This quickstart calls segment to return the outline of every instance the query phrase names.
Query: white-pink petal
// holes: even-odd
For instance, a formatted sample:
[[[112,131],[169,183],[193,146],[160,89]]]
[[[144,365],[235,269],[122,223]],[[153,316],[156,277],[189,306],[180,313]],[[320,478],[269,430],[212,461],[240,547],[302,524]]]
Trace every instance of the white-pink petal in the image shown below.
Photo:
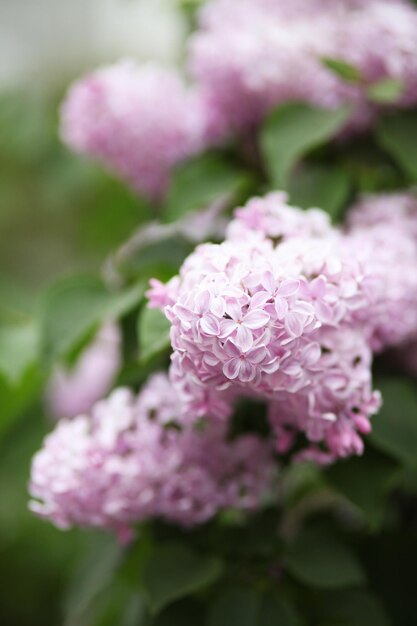
[[[206,315],[200,319],[200,328],[203,333],[207,335],[214,336],[218,336],[220,333],[220,324],[218,320],[214,316],[210,315]]]
[[[240,358],[234,358],[226,362],[223,366],[223,372],[224,374],[227,378],[232,380],[236,379],[240,371],[240,366],[241,362]]]
[[[270,318],[269,314],[264,311],[260,309],[250,310],[243,318],[243,323],[246,327],[254,330],[259,329],[265,326],[269,322]]]
[[[277,295],[284,297],[288,297],[293,295],[297,293],[299,289],[300,285],[300,281],[295,279],[289,279],[283,281],[279,287],[277,291]]]
[[[248,351],[252,347],[254,339],[251,330],[242,324],[237,325],[237,331],[235,341],[237,346],[244,352]]]

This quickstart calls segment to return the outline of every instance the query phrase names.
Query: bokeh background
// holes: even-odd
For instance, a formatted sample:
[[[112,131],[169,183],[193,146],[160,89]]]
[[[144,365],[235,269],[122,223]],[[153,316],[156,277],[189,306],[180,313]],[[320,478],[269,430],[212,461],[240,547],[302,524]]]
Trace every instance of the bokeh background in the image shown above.
[[[142,60],[155,59],[172,64],[181,59],[188,18],[176,0],[10,0],[0,0],[0,317],[15,309],[34,309],[38,292],[57,277],[78,270],[98,269],[109,251],[122,242],[135,226],[147,217],[146,209],[118,182],[93,165],[69,153],[59,142],[57,123],[59,103],[70,81],[92,67],[126,57]],[[61,624],[61,607],[67,600],[64,591],[71,580],[77,581],[80,561],[100,538],[75,531],[63,533],[33,517],[27,509],[27,484],[30,460],[50,426],[39,401],[32,402],[36,381],[28,379],[16,394],[0,378],[0,625],[5,626],[57,626]]]

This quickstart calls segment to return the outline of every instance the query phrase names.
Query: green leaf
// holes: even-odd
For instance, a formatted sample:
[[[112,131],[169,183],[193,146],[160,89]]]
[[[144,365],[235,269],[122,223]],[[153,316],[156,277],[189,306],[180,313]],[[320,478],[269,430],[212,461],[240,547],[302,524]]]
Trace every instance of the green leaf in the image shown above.
[[[170,329],[171,325],[163,313],[158,309],[151,309],[146,307],[139,313],[138,324],[138,331],[140,351],[140,361],[143,363],[148,361],[153,357],[170,347]]]
[[[322,597],[323,608],[327,619],[326,624],[340,624],[344,626],[390,626],[391,623],[382,606],[378,599],[368,592],[359,590],[327,592]]]
[[[222,570],[222,563],[214,556],[202,555],[181,544],[171,544],[157,548],[152,554],[143,571],[143,585],[153,611],[157,612],[172,602],[202,589],[212,584],[220,577]]]
[[[121,273],[128,278],[139,278],[143,280],[155,277],[163,281],[167,280],[178,273],[179,268],[187,256],[193,249],[192,245],[179,236],[169,236],[156,241],[150,241],[148,245],[144,245],[127,259],[123,260],[118,268]]]
[[[40,392],[43,381],[41,373],[36,365],[31,365],[24,373],[17,383],[12,384],[4,376],[0,375],[0,404],[1,408],[0,419],[0,436],[4,435],[17,418],[31,405]]]
[[[404,86],[402,81],[394,79],[384,79],[369,86],[367,93],[369,99],[374,102],[380,104],[389,104],[395,102],[402,94]]]
[[[350,193],[350,178],[343,170],[331,166],[311,165],[305,164],[300,170],[296,172],[290,177],[288,187],[291,203],[302,208],[318,207],[329,213],[333,221],[338,222],[342,216],[343,210]]]
[[[362,81],[362,76],[360,71],[358,68],[342,59],[333,58],[329,57],[322,57],[321,62],[326,67],[339,77],[348,82],[352,82],[356,83]]]
[[[85,613],[85,623],[89,626],[149,626],[149,613],[144,598],[139,594],[125,585],[121,584],[117,577],[113,578],[109,585],[99,593]],[[73,626],[77,626],[80,622],[76,619]],[[71,626],[73,624],[68,623],[64,626]]]
[[[413,181],[417,181],[417,109],[412,111],[400,112],[385,117],[380,120],[376,132],[377,138],[381,146],[392,156],[409,178]]]
[[[334,536],[317,529],[311,529],[301,534],[289,547],[287,555],[287,567],[291,574],[299,581],[309,586],[320,588],[338,588],[364,584],[365,576],[361,566],[353,552]]]
[[[65,626],[75,626],[80,622],[80,618],[90,609],[100,594],[104,592],[110,585],[114,575],[121,561],[122,551],[120,547],[111,536],[104,535],[94,537],[90,549],[81,565],[74,575],[68,591],[64,606]]]
[[[378,385],[382,393],[383,404],[379,413],[373,420],[373,429],[370,439],[380,449],[396,458],[407,466],[417,466],[417,392],[414,384],[406,380],[386,378],[378,381]]]
[[[276,593],[271,592],[263,595],[261,602],[257,625],[258,626],[297,626],[299,622],[298,618],[290,604]]]
[[[348,109],[326,110],[299,103],[290,103],[281,106],[272,112],[262,129],[261,136],[261,148],[272,183],[278,187],[286,188],[288,183],[288,177],[294,165],[311,150],[320,146],[335,136],[345,123],[348,117]]]
[[[203,626],[205,623],[204,605],[195,601],[192,597],[176,603],[170,606],[159,614],[156,619],[152,622],[152,626]]]
[[[382,522],[386,509],[388,496],[393,486],[400,477],[399,466],[393,460],[378,452],[368,448],[362,458],[355,457],[347,460],[340,461],[325,472],[330,483],[360,510],[372,528],[378,528]]]
[[[221,592],[209,609],[208,622],[207,626],[294,626],[298,625],[298,619],[290,605],[276,593],[271,592],[264,594],[249,588],[235,586]]]
[[[0,370],[12,385],[17,385],[27,370],[36,363],[38,352],[38,330],[33,321],[16,324],[8,324],[0,326]]]
[[[142,283],[118,292],[109,292],[102,282],[97,278],[92,276],[79,276],[60,281],[51,287],[47,292],[43,300],[40,318],[41,330],[41,353],[46,362],[50,363],[55,359],[68,355],[96,326],[109,319],[115,319],[127,313],[137,305],[143,296],[144,290]]]
[[[237,194],[246,181],[246,176],[241,170],[223,156],[215,153],[207,153],[180,165],[173,174],[172,182],[169,190],[163,218],[167,221],[174,221],[179,219],[189,212],[205,208],[218,200]]]
[[[208,626],[253,626],[257,624],[257,619],[259,611],[259,595],[252,590],[241,587],[236,587],[227,590],[217,597],[215,601],[209,610],[208,622]]]

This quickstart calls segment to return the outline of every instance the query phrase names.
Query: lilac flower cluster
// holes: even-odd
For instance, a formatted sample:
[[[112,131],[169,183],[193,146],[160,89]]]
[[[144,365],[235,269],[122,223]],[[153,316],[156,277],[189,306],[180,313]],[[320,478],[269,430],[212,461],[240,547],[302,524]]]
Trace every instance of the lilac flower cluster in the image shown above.
[[[174,165],[201,150],[206,116],[203,105],[195,91],[188,88],[176,72],[151,65],[139,66],[132,61],[125,61],[98,70],[73,85],[62,108],[61,134],[65,142],[76,151],[90,155],[98,159],[128,182],[133,189],[157,201],[166,189],[170,171]]]
[[[271,487],[274,470],[270,445],[255,435],[243,435],[229,442],[226,424],[207,419],[195,425],[186,425],[181,417],[183,411],[180,397],[164,374],[155,374],[137,396],[123,388],[115,390],[108,399],[96,404],[89,415],[81,415],[71,420],[61,420],[34,458],[30,486],[32,511],[64,529],[75,525],[103,528],[115,532],[121,541],[130,541],[134,524],[158,517],[187,527],[207,521],[220,510],[228,507],[250,510],[260,506],[262,498]]]
[[[338,0],[331,2],[320,0],[298,0],[290,3],[283,0],[213,0],[201,11],[200,28],[190,40],[190,71],[211,103],[211,108],[223,122],[226,135],[232,129],[240,132],[253,128],[272,107],[293,100],[303,101],[326,108],[334,108],[348,102],[354,109],[352,124],[361,127],[368,125],[375,115],[375,108],[367,97],[367,90],[370,85],[386,79],[398,80],[404,86],[395,104],[399,106],[414,104],[417,100],[417,52],[415,44],[417,36],[417,11],[409,3],[398,0]],[[344,80],[325,65],[324,59],[333,59],[354,65],[359,74],[358,82]]]
[[[203,244],[185,261],[179,276],[169,281],[164,295],[162,285],[154,283],[149,293],[151,304],[163,308],[172,325],[171,340],[174,351],[171,369],[171,380],[187,385],[189,402],[205,393],[206,413],[216,416],[218,409],[212,398],[221,397],[222,403],[233,402],[236,395],[259,397],[271,404],[271,424],[277,433],[277,450],[287,449],[291,430],[304,432],[309,442],[309,453],[317,451],[319,442],[328,460],[362,451],[362,444],[357,433],[369,432],[369,418],[379,407],[379,395],[372,391],[370,369],[372,354],[366,342],[366,314],[379,296],[374,278],[356,257],[355,240],[331,227],[325,214],[317,209],[307,212],[287,206],[285,194],[270,194],[264,198],[253,198],[245,208],[237,210],[223,244]]]
[[[395,194],[382,194],[363,198],[351,209],[348,216],[347,231],[349,239],[353,242],[358,257],[373,277],[375,290],[377,294],[372,307],[366,314],[370,346],[376,352],[388,347],[394,347],[410,341],[417,337],[417,197],[410,193]]]

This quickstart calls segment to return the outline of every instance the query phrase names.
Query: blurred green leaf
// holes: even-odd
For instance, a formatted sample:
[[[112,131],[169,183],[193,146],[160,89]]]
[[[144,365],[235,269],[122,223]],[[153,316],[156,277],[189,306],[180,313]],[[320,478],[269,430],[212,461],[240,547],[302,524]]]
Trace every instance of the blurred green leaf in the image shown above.
[[[393,456],[407,466],[417,466],[417,391],[414,384],[407,380],[390,378],[385,378],[378,381],[378,385],[382,393],[383,405],[378,415],[373,419],[373,429],[370,439],[378,448]]]
[[[324,624],[340,624],[340,626],[390,626],[391,623],[382,606],[379,600],[369,592],[361,590],[350,590],[344,591],[326,592],[322,597],[323,609],[326,615]]]
[[[403,170],[413,181],[417,181],[417,109],[410,111],[403,111],[381,118],[377,127],[376,136],[381,146],[393,157]]]
[[[205,625],[204,605],[196,602],[194,598],[187,598],[187,599],[171,605],[161,612],[152,623],[152,626],[201,626]]]
[[[96,601],[92,603],[91,608],[87,613],[85,622],[86,626],[149,626],[149,615],[144,598],[139,593],[120,583],[118,579],[113,577],[111,584],[97,597]],[[79,622],[73,625],[78,626]]]
[[[267,168],[273,185],[283,188],[287,188],[289,175],[294,165],[311,150],[320,146],[335,136],[345,123],[348,117],[348,109],[326,110],[299,103],[290,103],[281,106],[274,110],[268,118],[262,129],[261,136],[261,147]]]
[[[298,619],[290,605],[276,592],[262,593],[250,588],[234,586],[221,592],[215,599],[209,610],[207,626],[294,626],[298,625]]]
[[[25,323],[0,325],[0,370],[12,385],[16,385],[28,369],[37,362],[38,350],[38,342],[39,336],[38,329],[33,320]]]
[[[255,591],[242,587],[235,587],[225,591],[218,596],[209,610],[208,622],[208,626],[253,626],[257,624],[257,620],[259,609],[259,596]]]
[[[318,207],[329,213],[333,221],[338,222],[342,216],[344,206],[349,196],[350,190],[350,179],[346,172],[336,167],[319,165],[304,164],[300,170],[293,173],[289,180],[288,187],[291,203],[302,208]]]
[[[33,296],[17,283],[6,276],[0,274],[0,324],[5,323],[9,323],[28,322],[33,312]]]
[[[113,536],[107,535],[96,535],[92,540],[92,544],[79,568],[74,573],[72,581],[69,587],[64,607],[65,626],[77,626],[82,617],[92,606],[93,602],[97,600],[98,595],[102,593],[111,585],[114,575],[121,562],[122,550]]]
[[[125,276],[129,278],[138,278],[144,280],[155,277],[163,281],[167,280],[176,274],[187,255],[192,251],[193,247],[189,242],[179,236],[172,236],[159,239],[140,246],[140,248],[119,264],[119,271]]]
[[[342,460],[327,470],[326,475],[331,484],[351,502],[358,507],[372,528],[376,528],[382,523],[388,502],[388,496],[393,486],[400,477],[399,466],[388,457],[368,447],[363,457],[353,457],[347,460]]]
[[[278,531],[278,520],[275,508],[271,508],[246,517],[241,517],[238,513],[235,520],[229,518],[239,512],[233,511],[225,512],[221,518],[222,525],[219,527],[216,539],[216,545],[219,550],[230,558],[234,559],[238,556],[261,557],[266,557],[275,553],[281,542]]]
[[[35,364],[26,369],[24,373],[17,383],[12,384],[4,376],[0,375],[0,404],[1,408],[0,417],[0,436],[4,435],[14,422],[14,420],[22,414],[38,396],[41,390],[41,386],[43,381],[43,376]]]
[[[286,563],[289,571],[299,581],[309,586],[328,589],[360,585],[365,582],[365,576],[361,566],[354,553],[340,540],[333,535],[318,529],[310,529],[301,533],[297,538],[288,548]]]
[[[139,312],[138,325],[138,332],[140,351],[140,361],[143,363],[148,361],[153,357],[170,347],[170,329],[171,325],[163,313],[158,309],[152,309],[145,307]]]
[[[144,569],[142,582],[152,610],[156,613],[172,602],[202,589],[214,583],[222,573],[222,563],[215,556],[202,555],[181,544],[162,545],[154,550]]]
[[[321,61],[325,67],[326,67],[339,77],[348,82],[354,82],[356,83],[361,81],[362,77],[360,70],[358,68],[342,59],[333,58],[329,57],[322,57]]]
[[[84,275],[62,280],[51,287],[44,295],[40,317],[41,331],[41,353],[47,364],[57,358],[66,356],[78,344],[99,324],[110,319],[116,319],[133,309],[143,297],[144,287],[142,283],[118,292],[109,292],[102,282],[97,277]]]
[[[140,198],[135,194],[121,181],[112,178],[107,174],[102,172],[90,186],[91,199],[88,208],[85,207],[83,219],[79,221],[79,237],[85,247],[100,252],[104,255],[124,242],[139,225],[154,218],[154,211],[144,199]]]
[[[179,166],[174,173],[166,202],[164,213],[164,221],[174,221],[183,217],[186,213],[205,208],[217,201],[234,196],[245,183],[245,176],[242,171],[222,155],[213,153],[209,153],[197,157]]]
[[[380,104],[389,104],[395,102],[401,95],[405,86],[402,81],[394,79],[384,79],[369,86],[367,93],[369,99],[374,102]]]

